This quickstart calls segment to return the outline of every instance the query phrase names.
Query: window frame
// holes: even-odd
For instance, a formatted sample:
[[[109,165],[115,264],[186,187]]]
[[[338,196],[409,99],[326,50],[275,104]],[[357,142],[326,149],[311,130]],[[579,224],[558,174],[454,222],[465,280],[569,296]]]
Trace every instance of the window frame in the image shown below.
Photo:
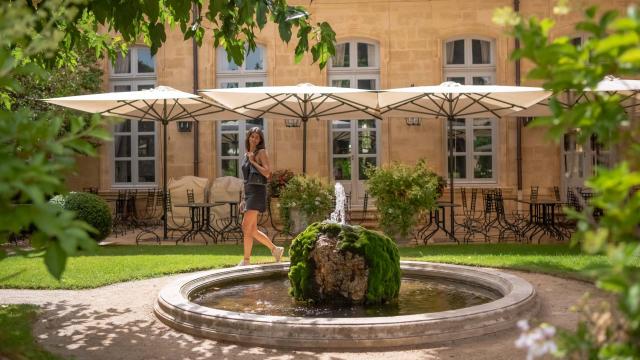
[[[154,127],[153,133],[154,149],[154,157],[139,157],[137,152],[140,135],[150,135],[152,132],[138,132],[138,122],[141,120],[129,119],[131,123],[131,132],[116,132],[117,125],[112,125],[110,130],[115,140],[110,143],[110,151],[111,159],[110,163],[111,177],[111,188],[146,188],[158,186],[159,182],[159,171],[160,167],[159,160],[160,145],[159,142],[158,125],[156,121],[153,121]],[[154,182],[139,182],[139,160],[149,160],[154,159]],[[130,161],[132,182],[116,182],[116,161],[125,160]],[[116,157],[116,147],[115,136],[130,136],[130,141],[131,155],[128,157]],[[115,86],[120,85],[132,85],[131,91],[137,91],[138,87],[148,85],[155,86],[155,80],[138,80],[128,81],[124,79],[119,79],[116,81],[111,81],[110,86],[112,91],[115,91]]]
[[[499,128],[499,119],[488,117],[459,117],[465,120],[465,152],[454,152],[454,156],[464,156],[466,177],[453,179],[462,184],[497,184],[499,177],[499,164],[498,157],[500,145],[498,140]],[[496,42],[493,38],[472,35],[470,36],[459,36],[446,39],[442,46],[443,51],[442,70],[443,78],[446,82],[448,77],[464,77],[467,85],[473,85],[473,77],[489,77],[490,81],[488,85],[495,84],[497,75],[496,66]],[[489,41],[490,47],[490,64],[472,64],[472,46],[473,40]],[[464,40],[464,64],[446,64],[446,52],[447,44],[459,40]],[[475,178],[474,156],[489,155],[492,157],[492,178]],[[491,129],[491,152],[476,152],[474,148],[474,129]],[[449,123],[445,121],[442,132],[443,140],[443,160],[445,177],[449,179]],[[486,119],[491,121],[491,126],[475,126],[475,119]],[[454,131],[462,128],[453,126]]]
[[[499,119],[486,117],[460,117],[456,119],[465,119],[465,124],[464,128],[465,132],[465,153],[453,151],[453,156],[465,156],[465,170],[468,177],[462,178],[454,178],[455,181],[462,184],[494,184],[498,182],[498,168],[499,164],[498,160],[499,144],[495,141],[499,133]],[[474,156],[481,156],[484,155],[490,155],[492,158],[492,178],[476,178],[474,172]],[[475,151],[473,140],[474,140],[474,129],[482,130],[483,129],[491,129],[492,148],[491,152],[479,152]],[[442,134],[445,144],[443,158],[445,178],[449,179],[449,173],[448,168],[449,164],[448,133],[449,128],[446,120]],[[491,126],[475,126],[475,119],[485,119],[491,121]],[[462,127],[453,125],[453,131]]]
[[[238,164],[236,177],[242,178],[241,167],[242,158],[245,152],[244,146],[246,135],[246,128],[247,120],[236,120],[230,119],[230,121],[236,121],[239,127],[235,130],[223,130],[223,121],[218,121],[215,128],[216,148],[216,177],[229,176],[224,174],[222,164],[224,160],[237,160]],[[226,83],[237,82],[239,88],[245,87],[248,82],[262,82],[262,86],[268,86],[267,70],[267,50],[266,46],[258,44],[256,46],[262,48],[263,64],[263,70],[247,70],[244,68],[246,63],[246,56],[242,65],[236,70],[223,70],[223,65],[227,63],[226,51],[219,46],[216,50],[216,67],[215,72],[217,88],[223,88],[222,84]],[[225,134],[237,134],[238,142],[238,155],[222,155],[222,138]],[[262,125],[265,142],[268,143],[269,133],[269,127],[266,119],[262,117]],[[240,130],[245,128],[245,132]]]
[[[126,80],[137,79],[152,79],[155,81],[157,77],[157,62],[155,62],[155,56],[152,56],[152,60],[154,60],[154,71],[150,72],[142,73],[138,72],[138,49],[148,48],[144,46],[133,46],[129,48],[128,55],[130,55],[131,63],[131,72],[127,73],[116,73],[112,62],[109,62],[109,67],[110,79],[122,79]]]

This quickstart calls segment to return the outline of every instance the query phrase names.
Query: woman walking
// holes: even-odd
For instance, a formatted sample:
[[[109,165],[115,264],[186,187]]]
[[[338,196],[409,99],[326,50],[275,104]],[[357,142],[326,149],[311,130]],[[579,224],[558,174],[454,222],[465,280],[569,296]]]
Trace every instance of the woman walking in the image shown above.
[[[269,248],[276,261],[280,261],[284,251],[284,247],[279,247],[274,245],[266,234],[259,230],[257,226],[258,214],[266,210],[267,194],[266,188],[267,180],[271,173],[268,156],[265,147],[263,131],[258,127],[253,127],[247,133],[245,144],[246,152],[241,166],[244,180],[244,210],[244,214],[242,223],[244,252],[244,259],[237,265],[241,266],[250,265],[250,259],[254,238]]]

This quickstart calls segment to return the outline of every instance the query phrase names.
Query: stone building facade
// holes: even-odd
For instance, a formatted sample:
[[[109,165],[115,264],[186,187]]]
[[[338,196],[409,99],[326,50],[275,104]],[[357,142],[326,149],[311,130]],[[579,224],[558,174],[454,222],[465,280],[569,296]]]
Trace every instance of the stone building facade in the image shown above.
[[[164,84],[188,92],[204,88],[308,83],[330,86],[343,86],[378,89],[438,84],[446,80],[478,84],[516,85],[516,65],[508,58],[516,43],[490,20],[495,8],[519,4],[520,12],[526,16],[553,17],[554,0],[316,0],[290,2],[308,7],[312,22],[329,21],[337,35],[337,55],[328,67],[322,70],[306,56],[299,65],[294,62],[294,43],[286,44],[279,39],[277,28],[270,24],[257,36],[258,50],[250,55],[241,67],[228,62],[223,51],[214,48],[212,39],[206,38],[197,51],[197,69],[194,70],[194,49],[191,41],[185,41],[177,29],[170,31],[166,42],[153,59],[145,47],[137,46],[114,66],[104,63],[104,91],[134,90]],[[413,163],[423,157],[435,171],[447,176],[447,143],[444,119],[422,118],[420,126],[409,126],[405,118],[386,118],[382,120],[362,120],[349,122],[309,121],[308,133],[307,172],[335,181],[341,181],[352,192],[355,205],[362,200],[365,190],[360,172],[361,164],[383,165],[395,161]],[[302,128],[286,127],[284,121],[265,118],[262,122],[201,122],[198,128],[198,164],[194,165],[194,132],[179,132],[177,124],[169,124],[168,171],[170,177],[193,175],[196,167],[199,176],[210,178],[238,174],[236,169],[239,158],[244,152],[244,129],[257,124],[264,127],[273,169],[289,169],[302,172]],[[69,178],[71,188],[98,186],[101,191],[159,186],[161,179],[161,129],[159,125],[128,122],[114,127],[114,142],[101,145],[99,159],[80,159],[77,176]],[[517,122],[515,118],[496,119],[461,119],[456,122],[456,139],[455,144],[457,187],[501,187],[508,193],[518,189]],[[586,145],[582,150],[572,145],[570,135],[563,145],[545,140],[545,129],[524,127],[522,131],[522,188],[526,194],[531,186],[539,186],[542,193],[554,186],[568,185],[562,178],[566,158],[574,151],[583,151],[582,178],[590,173],[594,155]],[[581,18],[580,7],[586,7],[585,1],[573,1],[574,11],[571,15],[558,17],[552,36],[568,36],[579,42],[583,34],[575,33],[573,24]],[[600,8],[623,10],[634,1],[610,0],[588,2],[598,4]],[[522,85],[535,85],[524,78],[529,67],[525,62],[522,67]]]

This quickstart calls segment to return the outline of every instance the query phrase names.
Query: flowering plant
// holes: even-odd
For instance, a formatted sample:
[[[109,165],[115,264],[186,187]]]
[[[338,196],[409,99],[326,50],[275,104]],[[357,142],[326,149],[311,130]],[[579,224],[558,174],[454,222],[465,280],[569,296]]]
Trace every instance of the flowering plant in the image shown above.
[[[330,212],[332,207],[332,188],[318,177],[300,175],[296,175],[290,179],[284,188],[280,191],[279,211],[284,223],[285,231],[290,233],[291,227],[291,209],[297,209],[304,216],[309,223],[325,219]]]
[[[293,171],[286,169],[282,170],[277,170],[273,172],[269,180],[268,184],[270,193],[272,197],[279,197],[282,190],[287,184],[294,176]]]

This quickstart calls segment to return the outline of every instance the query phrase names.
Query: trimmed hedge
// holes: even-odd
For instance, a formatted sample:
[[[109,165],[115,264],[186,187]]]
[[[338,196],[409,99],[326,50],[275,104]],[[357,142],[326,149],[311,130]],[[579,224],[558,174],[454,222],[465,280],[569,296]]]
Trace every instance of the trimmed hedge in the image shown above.
[[[112,223],[111,212],[106,201],[100,197],[94,194],[79,192],[73,192],[64,197],[64,207],[65,209],[76,213],[76,218],[85,222],[95,228],[98,232],[91,234],[92,238],[98,242],[103,240],[111,233],[112,227]]]
[[[296,300],[307,301],[314,301],[315,296],[313,283],[314,279],[313,275],[315,266],[309,255],[314,248],[317,240],[321,234],[326,234],[331,237],[339,238],[338,247],[341,251],[348,251],[363,256],[369,269],[368,287],[366,297],[366,304],[377,304],[397,299],[401,283],[400,260],[398,249],[395,243],[388,237],[380,233],[365,229],[359,226],[341,225],[334,223],[327,223],[317,222],[312,224],[295,238],[292,243],[289,252],[291,262],[289,277],[291,285],[290,293]]]

